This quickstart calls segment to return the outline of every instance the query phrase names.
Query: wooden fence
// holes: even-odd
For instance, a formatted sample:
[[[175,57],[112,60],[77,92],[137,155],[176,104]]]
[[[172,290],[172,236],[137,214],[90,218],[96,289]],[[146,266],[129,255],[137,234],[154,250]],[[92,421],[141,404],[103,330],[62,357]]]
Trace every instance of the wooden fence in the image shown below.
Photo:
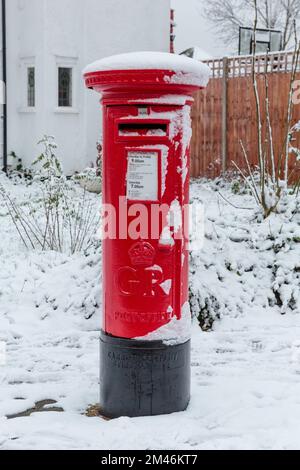
[[[205,176],[213,178],[219,176],[222,172],[233,169],[232,160],[240,167],[246,168],[241,146],[242,141],[253,167],[258,164],[256,107],[252,83],[253,56],[239,56],[228,58],[205,61],[211,67],[211,79],[207,89],[198,93],[192,112],[193,129],[191,173],[193,177]],[[264,139],[266,139],[265,82],[267,76],[269,91],[270,111],[274,140],[275,155],[279,156],[282,150],[286,128],[287,106],[293,59],[293,52],[284,52],[267,55],[260,55],[255,58],[255,69],[258,74],[257,78],[262,110]],[[294,106],[293,117],[293,124],[300,121],[300,104]],[[293,142],[293,146],[300,148],[300,133]],[[291,154],[290,163],[291,167],[296,167],[296,157]],[[300,80],[300,66],[296,75],[296,79]]]

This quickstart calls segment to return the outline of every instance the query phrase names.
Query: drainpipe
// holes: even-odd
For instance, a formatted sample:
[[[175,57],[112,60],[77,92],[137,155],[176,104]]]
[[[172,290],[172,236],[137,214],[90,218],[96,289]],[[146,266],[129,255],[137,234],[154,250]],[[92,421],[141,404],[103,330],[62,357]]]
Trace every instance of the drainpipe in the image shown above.
[[[3,110],[3,161],[4,165],[3,169],[7,174],[8,164],[8,154],[7,147],[8,149],[7,140],[7,94],[6,90],[7,80],[7,52],[6,29],[6,0],[2,0],[2,54],[3,74],[2,79],[4,84],[3,99],[4,97]]]
[[[170,53],[174,54],[175,52],[175,40],[176,36],[174,30],[176,26],[175,21],[175,11],[176,10],[172,9],[170,11]]]

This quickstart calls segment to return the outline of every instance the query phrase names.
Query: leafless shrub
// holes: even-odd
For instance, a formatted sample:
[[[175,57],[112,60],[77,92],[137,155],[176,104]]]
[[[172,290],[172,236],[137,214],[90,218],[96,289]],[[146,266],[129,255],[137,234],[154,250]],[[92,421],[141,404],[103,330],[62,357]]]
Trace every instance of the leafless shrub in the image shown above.
[[[91,244],[100,222],[100,214],[95,205],[95,200],[84,190],[78,189],[73,181],[68,181],[64,175],[61,164],[55,153],[57,146],[52,136],[46,136],[38,143],[43,146],[43,151],[40,156],[33,164],[36,168],[34,179],[36,194],[27,201],[21,203],[15,200],[0,183],[0,193],[16,230],[26,248],[30,249],[47,250],[74,253],[88,248]]]
[[[208,21],[212,23],[220,38],[227,44],[237,43],[240,26],[249,26],[249,19],[255,9],[257,12],[259,27],[270,29],[275,29],[283,31],[283,39],[282,43],[283,49],[287,49],[293,39],[294,21],[300,19],[300,0],[257,0],[256,2],[253,0],[212,0],[201,3],[201,12]]]
[[[291,145],[295,133],[300,130],[299,124],[292,125],[293,97],[293,84],[295,80],[300,53],[300,44],[297,39],[296,28],[294,24],[295,40],[295,45],[286,111],[286,121],[284,137],[282,143],[282,147],[278,155],[275,154],[272,123],[270,114],[269,91],[269,85],[267,71],[268,57],[266,57],[266,69],[264,75],[264,107],[258,86],[257,73],[255,69],[256,41],[256,33],[257,29],[259,12],[257,4],[257,0],[254,0],[255,11],[254,30],[254,38],[252,64],[252,82],[255,98],[257,123],[258,153],[258,173],[259,177],[258,181],[254,176],[254,172],[250,165],[250,160],[242,141],[240,142],[243,155],[246,165],[247,171],[240,169],[236,163],[232,162],[234,166],[239,172],[251,191],[258,206],[262,209],[264,218],[268,218],[270,214],[277,212],[279,204],[284,196],[287,192],[293,171],[290,170],[289,162],[291,153],[296,153],[299,158],[300,151]],[[264,116],[266,123],[266,141],[263,140],[263,126]],[[299,181],[295,186],[299,189]]]

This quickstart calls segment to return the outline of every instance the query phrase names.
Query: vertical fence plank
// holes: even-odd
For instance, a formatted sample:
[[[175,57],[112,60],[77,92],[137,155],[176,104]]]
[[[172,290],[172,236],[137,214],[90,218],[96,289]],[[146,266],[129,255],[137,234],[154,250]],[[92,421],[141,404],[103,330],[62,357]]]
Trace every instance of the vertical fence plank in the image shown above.
[[[227,110],[228,108],[227,97],[228,69],[228,59],[225,57],[223,60],[223,68],[222,91],[222,171],[225,172],[227,168]]]

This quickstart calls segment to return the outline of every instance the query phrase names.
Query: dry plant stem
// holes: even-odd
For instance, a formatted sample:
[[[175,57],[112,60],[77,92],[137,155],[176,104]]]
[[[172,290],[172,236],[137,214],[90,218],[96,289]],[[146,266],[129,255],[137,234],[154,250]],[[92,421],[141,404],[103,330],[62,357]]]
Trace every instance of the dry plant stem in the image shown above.
[[[252,193],[258,206],[260,207],[261,205],[260,200],[257,199],[256,194],[256,186],[253,187],[251,183],[250,183],[248,179],[244,174],[240,167],[233,161],[231,162],[238,171],[241,176],[246,184],[248,186]]]
[[[49,224],[49,213],[47,209],[45,194],[43,190],[42,189],[43,197],[43,205],[44,211],[46,218],[46,225],[44,230],[43,243],[43,250],[45,249],[46,243],[49,244],[48,239],[47,241],[47,236]],[[49,246],[51,249],[50,245]]]
[[[64,204],[65,204],[68,221],[68,226],[69,230],[70,242],[72,248],[73,246],[73,237],[72,224],[70,212],[70,208],[65,194],[63,194]]]
[[[26,235],[26,236],[30,243],[32,248],[34,249],[35,247],[34,243],[33,243],[31,235],[29,234],[31,231],[30,227],[28,227],[28,223],[26,219],[26,218],[23,217],[22,211],[18,209],[14,202],[6,192],[5,191],[5,196],[9,204],[10,209],[9,214],[15,223],[17,219],[20,223],[20,224]]]
[[[256,45],[256,35],[258,23],[258,11],[257,0],[254,0],[255,11],[254,28],[253,39],[252,62],[252,80],[255,97],[256,111],[258,131],[258,153],[260,172],[260,182],[262,190],[262,202],[264,205],[265,177],[264,173],[265,171],[263,158],[262,141],[262,131],[261,108],[260,99],[258,89],[257,79],[255,67]]]
[[[80,232],[82,224],[83,212],[85,207],[86,195],[86,191],[84,188],[84,193],[83,198],[82,205],[78,204],[75,220],[75,229],[74,233],[75,233],[74,239],[75,239],[73,250],[76,251],[76,247],[78,246],[79,236],[80,238]]]
[[[64,248],[65,233],[69,233],[70,239],[70,248],[71,254],[83,250],[85,245],[91,246],[92,235],[95,231],[96,224],[100,219],[95,215],[92,202],[87,200],[85,193],[82,201],[78,202],[74,218],[71,217],[71,211],[67,202],[67,198],[65,198],[66,206],[66,213],[60,213],[60,209],[58,205],[54,207],[44,201],[43,202],[44,213],[40,214],[46,222],[46,229],[42,228],[38,219],[36,218],[34,208],[29,206],[29,214],[26,213],[19,207],[15,203],[2,187],[1,193],[9,215],[18,233],[22,242],[27,249],[39,247],[43,250],[46,248],[55,251],[63,252]],[[74,224],[75,232],[71,229]],[[77,236],[75,241],[74,232]]]
[[[101,221],[94,216],[91,220],[90,224],[88,225],[87,225],[84,237],[83,238],[81,243],[80,250],[84,249],[83,248],[84,243],[87,238],[88,234],[92,232],[92,227],[99,223]],[[90,245],[92,241],[91,236],[90,236],[87,242],[88,246]]]
[[[293,103],[293,83],[295,79],[296,74],[297,66],[299,60],[300,44],[299,44],[295,55],[296,57],[293,66],[293,71],[290,84],[288,104],[287,121],[287,128],[286,132],[287,132],[285,143],[285,150],[284,173],[284,181],[288,181],[288,174],[289,152],[289,131],[291,124],[292,119]]]
[[[269,55],[266,56],[264,75],[265,106],[266,136],[265,142],[263,145],[263,117],[256,66],[256,42],[259,13],[259,9],[257,0],[253,0],[253,4],[255,11],[252,58],[252,80],[255,102],[257,125],[257,144],[259,171],[259,187],[256,185],[253,172],[250,165],[248,156],[242,141],[240,142],[244,158],[247,168],[247,177],[234,161],[233,164],[251,190],[254,197],[257,203],[263,210],[264,218],[267,218],[271,213],[276,211],[284,193],[283,187],[288,186],[289,176],[289,156],[291,148],[290,141],[292,132],[291,126],[293,111],[293,85],[297,71],[300,53],[300,43],[297,42],[296,26],[294,22],[295,38],[295,49],[293,57],[292,68],[289,87],[286,122],[282,150],[276,159],[270,110],[268,73]],[[285,172],[283,176],[285,185],[281,185],[282,173],[282,169]]]
[[[48,248],[50,248],[47,240],[44,240],[44,233],[40,226],[39,227],[39,222],[34,215],[34,211],[32,210],[30,215],[31,215],[32,220],[32,224],[34,228],[41,238],[41,243],[42,251],[44,251],[46,243],[48,246]]]
[[[284,158],[284,181],[288,181],[288,171],[289,149],[289,136],[292,118],[293,104],[293,99],[292,101],[293,93],[293,84],[295,80],[298,65],[299,61],[300,47],[300,43],[298,43],[296,31],[296,27],[294,25],[295,31],[295,46],[292,65],[292,69],[289,87],[288,99],[287,108],[286,125],[285,130],[285,137],[282,150],[280,154],[278,165],[277,178],[277,184],[280,180],[282,175],[282,163]]]
[[[40,164],[41,168],[36,172],[36,180],[39,180],[39,196],[28,203],[16,203],[0,183],[0,194],[20,238],[27,249],[47,249],[60,252],[68,251],[72,254],[91,245],[96,228],[97,214],[92,200],[87,197],[86,191],[79,195],[76,187],[68,183],[63,174],[60,163],[52,149],[56,148],[53,137],[45,136],[41,142],[44,146],[44,151],[34,164]]]
[[[228,204],[236,209],[241,210],[251,210],[252,212],[253,208],[243,207],[238,206],[233,203],[229,200],[219,191],[219,193],[218,193],[221,198]]]
[[[81,219],[80,224],[79,236],[78,236],[76,249],[78,249],[80,250],[84,242],[84,241],[86,234],[86,230],[89,219],[90,221],[91,213],[91,206],[89,202],[88,205],[84,214]]]
[[[83,225],[82,234],[78,247],[79,250],[82,250],[84,242],[95,220],[95,216],[93,213],[93,209],[91,203],[89,203],[89,206],[87,212],[87,217],[84,218]]]
[[[55,214],[57,230],[57,237],[59,249],[60,253],[61,252],[63,251],[62,242],[60,227],[60,218],[58,210],[58,206],[56,203]]]
[[[14,216],[12,215],[10,207],[4,197],[3,195],[5,205],[7,209],[13,223],[21,239],[26,248],[28,249],[28,246],[18,226],[18,225],[15,220]]]
[[[251,169],[250,163],[248,158],[247,153],[244,146],[242,141],[240,141],[241,146],[242,148],[243,154],[247,167],[250,178],[252,185],[253,190],[256,200],[259,205],[261,204],[261,200],[259,196],[254,178],[253,173]]]
[[[272,181],[274,184],[276,180],[275,161],[275,154],[274,147],[273,134],[270,115],[269,89],[269,83],[267,75],[267,70],[265,73],[265,85],[266,97],[265,102],[267,123],[268,137],[269,146],[270,150],[271,168]],[[266,61],[266,65],[267,67],[267,63]]]

